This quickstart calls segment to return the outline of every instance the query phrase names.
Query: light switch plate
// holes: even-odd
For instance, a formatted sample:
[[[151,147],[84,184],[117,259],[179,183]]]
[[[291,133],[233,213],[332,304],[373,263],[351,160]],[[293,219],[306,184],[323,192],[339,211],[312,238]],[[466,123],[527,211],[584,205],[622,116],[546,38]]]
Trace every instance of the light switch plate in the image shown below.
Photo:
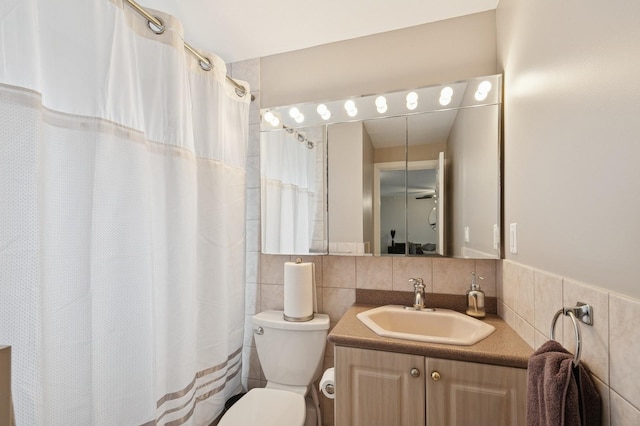
[[[514,254],[517,254],[518,250],[517,249],[517,223],[511,223],[510,226],[510,252]]]

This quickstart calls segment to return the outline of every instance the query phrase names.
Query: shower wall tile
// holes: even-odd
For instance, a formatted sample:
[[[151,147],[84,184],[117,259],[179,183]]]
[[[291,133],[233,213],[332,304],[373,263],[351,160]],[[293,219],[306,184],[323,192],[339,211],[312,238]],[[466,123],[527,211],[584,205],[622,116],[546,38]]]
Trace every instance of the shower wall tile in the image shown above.
[[[424,259],[413,257],[393,257],[392,259],[393,266],[392,279],[392,290],[399,291],[413,291],[412,287],[409,283],[409,279],[414,278],[422,278],[424,282],[426,292],[433,292],[432,277],[432,259]]]
[[[261,207],[260,200],[261,192],[259,188],[249,188],[246,192],[247,196],[246,207],[246,220],[259,220],[261,215]]]
[[[564,279],[563,286],[563,302],[566,307],[575,306],[577,302],[589,303],[592,307],[594,312],[594,324],[590,326],[581,326],[582,342],[582,354],[581,359],[596,376],[606,384],[609,384],[609,317],[608,294],[594,287],[568,279]],[[576,339],[572,321],[568,316],[563,316],[563,325],[564,345],[570,352],[575,353]]]
[[[360,257],[356,257],[356,288],[365,289],[388,290],[392,290],[392,275],[393,266],[391,257],[382,257],[378,258],[371,256],[364,256]]]
[[[617,295],[611,294],[609,298],[609,312],[611,325],[609,334],[611,363],[610,372],[610,386],[622,397],[637,407],[640,407],[640,380],[629,380],[629,377],[637,376],[640,369],[640,334],[638,330],[638,320],[640,316],[640,302]]]
[[[260,308],[260,285],[247,282],[245,286],[245,315],[253,315],[259,312]]]
[[[324,287],[355,288],[356,286],[356,262],[355,257],[349,256],[326,256],[323,260],[323,281]]]
[[[246,252],[259,252],[261,247],[261,239],[260,220],[256,220],[252,219],[246,221]]]
[[[247,251],[246,256],[246,282],[252,284],[259,283],[260,252],[256,251]]]
[[[249,127],[248,140],[247,153],[247,157],[260,157],[260,124],[250,124]]]
[[[249,114],[249,125],[256,124],[260,124],[261,119],[260,114],[260,91],[252,91],[251,94],[255,99],[250,103]]]
[[[233,78],[245,81],[250,84],[250,89],[252,92],[256,92],[260,90],[260,58],[235,62],[232,64],[231,75]]]
[[[260,190],[260,157],[258,156],[247,157],[247,188],[250,189],[255,188]]]

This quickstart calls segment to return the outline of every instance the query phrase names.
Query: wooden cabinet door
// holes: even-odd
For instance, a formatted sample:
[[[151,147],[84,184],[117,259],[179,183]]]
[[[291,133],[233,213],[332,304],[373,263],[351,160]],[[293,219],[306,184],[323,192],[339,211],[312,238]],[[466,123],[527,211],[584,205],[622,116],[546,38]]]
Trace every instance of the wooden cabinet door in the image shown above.
[[[416,426],[425,424],[425,406],[424,357],[418,356],[336,346],[335,352],[336,397],[335,402],[335,426]]]
[[[525,425],[526,407],[526,390],[527,370],[514,368],[439,359],[426,358],[425,372],[426,376],[426,409],[428,426],[514,426]]]

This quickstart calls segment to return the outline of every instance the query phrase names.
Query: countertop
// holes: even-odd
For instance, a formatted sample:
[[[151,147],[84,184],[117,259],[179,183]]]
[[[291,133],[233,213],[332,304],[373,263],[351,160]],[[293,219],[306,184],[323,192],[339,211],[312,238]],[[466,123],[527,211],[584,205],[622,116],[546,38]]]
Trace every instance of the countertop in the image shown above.
[[[533,349],[512,329],[498,316],[494,314],[487,314],[483,321],[495,327],[495,331],[488,337],[471,346],[462,346],[420,342],[400,339],[380,337],[358,320],[356,314],[378,306],[356,303],[347,311],[328,335],[328,341],[336,345],[417,355],[429,357],[481,363],[526,369],[529,357],[533,354]]]

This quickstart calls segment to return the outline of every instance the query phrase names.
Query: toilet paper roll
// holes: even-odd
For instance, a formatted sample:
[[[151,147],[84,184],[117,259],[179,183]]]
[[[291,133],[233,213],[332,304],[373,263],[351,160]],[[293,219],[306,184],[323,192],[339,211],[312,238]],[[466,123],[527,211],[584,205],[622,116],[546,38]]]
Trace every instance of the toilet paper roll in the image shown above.
[[[320,381],[320,385],[319,386],[321,391],[327,398],[331,399],[335,399],[335,373],[334,368],[329,368],[324,371],[323,375]]]
[[[292,321],[306,321],[313,319],[314,305],[313,268],[313,263],[302,263],[286,262],[284,269],[284,313],[285,319]]]

